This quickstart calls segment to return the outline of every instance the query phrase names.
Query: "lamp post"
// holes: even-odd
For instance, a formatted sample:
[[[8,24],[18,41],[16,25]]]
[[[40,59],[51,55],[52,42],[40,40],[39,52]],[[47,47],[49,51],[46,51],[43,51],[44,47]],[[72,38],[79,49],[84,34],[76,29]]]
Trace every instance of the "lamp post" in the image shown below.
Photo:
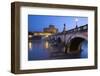
[[[63,32],[64,36],[64,51],[65,53],[65,49],[66,47],[65,48],[66,36],[66,24],[64,24]]]
[[[75,21],[77,26],[78,19],[76,17]]]
[[[66,35],[65,37],[66,33],[66,24],[64,24],[64,30],[63,28],[64,37],[64,41],[65,43],[65,39]]]
[[[76,17],[75,21],[76,23],[76,27],[75,28],[77,32],[78,30],[78,26],[77,22],[78,24],[78,19]]]

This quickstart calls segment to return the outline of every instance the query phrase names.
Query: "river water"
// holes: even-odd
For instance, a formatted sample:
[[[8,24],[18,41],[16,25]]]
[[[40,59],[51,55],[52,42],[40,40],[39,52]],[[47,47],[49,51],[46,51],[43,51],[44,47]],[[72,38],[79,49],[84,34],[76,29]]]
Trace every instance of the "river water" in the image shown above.
[[[28,51],[28,58],[29,62],[31,60],[44,60],[59,59],[69,59],[84,58],[88,58],[88,45],[87,41],[83,41],[81,46],[81,50],[79,51],[82,51],[78,54],[76,54],[72,55],[74,54],[69,55],[71,54],[66,54],[64,51],[64,50],[63,46],[58,46],[60,47],[55,46],[51,46],[53,45],[49,42],[45,40],[39,39],[41,40],[31,40],[33,41],[29,42],[29,44],[28,48],[29,46]]]

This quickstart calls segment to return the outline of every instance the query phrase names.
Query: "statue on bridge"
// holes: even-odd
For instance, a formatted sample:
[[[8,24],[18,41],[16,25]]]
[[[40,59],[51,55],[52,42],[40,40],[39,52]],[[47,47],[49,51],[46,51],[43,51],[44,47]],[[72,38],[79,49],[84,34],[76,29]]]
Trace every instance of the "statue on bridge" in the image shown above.
[[[66,24],[64,24],[63,32],[64,42],[63,43],[65,47],[66,35]]]
[[[63,32],[67,31],[66,30],[66,24],[64,24]]]

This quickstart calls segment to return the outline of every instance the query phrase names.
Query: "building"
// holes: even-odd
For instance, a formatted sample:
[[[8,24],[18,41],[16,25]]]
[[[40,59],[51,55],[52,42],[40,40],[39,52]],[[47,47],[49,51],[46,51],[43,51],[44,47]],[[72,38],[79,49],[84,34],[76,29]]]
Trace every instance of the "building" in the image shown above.
[[[43,29],[44,33],[45,32],[57,33],[58,31],[57,27],[56,29],[54,25],[49,25],[49,27]]]

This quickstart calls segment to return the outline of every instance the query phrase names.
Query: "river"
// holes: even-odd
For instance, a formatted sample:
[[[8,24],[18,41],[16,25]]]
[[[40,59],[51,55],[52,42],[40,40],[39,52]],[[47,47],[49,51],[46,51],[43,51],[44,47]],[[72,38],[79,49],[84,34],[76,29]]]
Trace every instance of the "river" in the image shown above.
[[[88,58],[88,45],[87,41],[83,41],[81,47],[81,48],[80,52],[81,50],[80,54],[78,54],[72,55],[74,54],[71,55],[67,54],[64,52],[64,48],[62,46],[56,47],[57,46],[53,46],[46,40],[39,39],[41,40],[32,40],[32,41],[27,44],[29,44],[28,49],[28,58],[29,62],[31,60],[45,60],[60,59],[71,59],[84,58]]]

